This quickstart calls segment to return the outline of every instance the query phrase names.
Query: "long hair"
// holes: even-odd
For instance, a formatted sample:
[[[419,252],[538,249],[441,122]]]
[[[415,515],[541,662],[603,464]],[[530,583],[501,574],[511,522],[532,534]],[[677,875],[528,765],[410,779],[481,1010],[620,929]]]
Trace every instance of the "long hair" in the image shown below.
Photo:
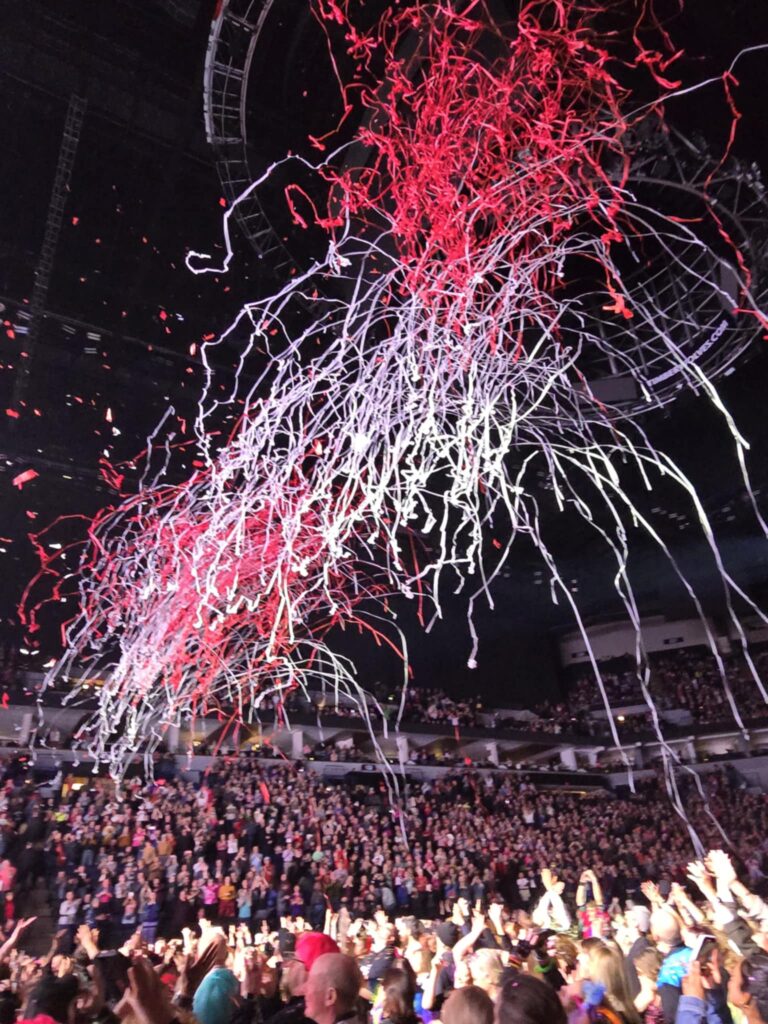
[[[604,944],[589,948],[589,971],[591,980],[604,986],[605,990],[604,998],[606,1005],[624,1018],[628,1024],[643,1024],[630,996],[627,981],[624,957],[618,948]]]
[[[381,982],[384,997],[382,1011],[382,1017],[390,1021],[394,1024],[410,1024],[416,1019],[413,1005],[416,992],[416,982],[412,968],[407,961],[403,961],[396,966],[392,966],[384,972]]]

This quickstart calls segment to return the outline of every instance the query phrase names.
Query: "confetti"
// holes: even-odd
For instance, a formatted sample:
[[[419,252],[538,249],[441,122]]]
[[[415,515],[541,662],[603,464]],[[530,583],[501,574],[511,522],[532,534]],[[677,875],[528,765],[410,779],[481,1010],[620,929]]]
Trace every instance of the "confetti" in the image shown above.
[[[12,482],[14,486],[21,490],[25,484],[33,480],[39,476],[38,472],[33,469],[28,469],[14,477]]]
[[[698,223],[717,224],[716,202],[695,177],[683,183],[702,209],[696,224],[649,202],[643,188],[643,130],[655,145],[674,144],[659,132],[656,111],[674,85],[663,75],[671,56],[643,48],[634,64],[659,87],[657,107],[641,107],[632,93],[631,66],[581,4],[523,2],[513,33],[490,21],[485,5],[397,4],[366,32],[354,26],[347,0],[315,0],[314,9],[334,53],[331,23],[339,24],[357,72],[342,88],[344,103],[369,112],[353,140],[370,155],[365,168],[347,166],[326,136],[315,164],[289,156],[269,168],[223,214],[225,258],[189,251],[186,266],[217,281],[233,261],[230,219],[265,184],[294,167],[313,173],[329,194],[325,206],[294,182],[283,191],[294,221],[326,231],[327,253],[306,271],[291,267],[278,293],[248,302],[229,329],[200,347],[204,383],[195,424],[194,474],[180,485],[167,482],[169,416],[151,436],[139,486],[91,522],[73,591],[80,605],[68,627],[66,651],[46,679],[77,669],[104,679],[97,712],[81,730],[89,751],[119,779],[135,751],[152,752],[168,725],[223,711],[247,723],[294,691],[314,686],[349,695],[370,724],[367,697],[352,665],[330,645],[335,627],[360,629],[401,655],[407,680],[407,652],[388,603],[394,593],[418,603],[426,622],[440,616],[447,585],[467,600],[467,667],[477,666],[479,643],[473,616],[521,537],[536,548],[556,599],[565,601],[587,641],[582,611],[552,549],[547,523],[565,510],[596,531],[615,563],[615,586],[631,623],[640,621],[628,572],[630,537],[640,532],[662,550],[695,604],[699,597],[653,523],[631,496],[630,480],[678,488],[698,520],[730,598],[738,591],[721,563],[709,521],[690,480],[666,453],[655,449],[637,420],[603,401],[591,383],[595,364],[618,366],[653,408],[683,387],[721,403],[712,381],[679,343],[693,321],[713,329],[723,309],[719,267],[728,260],[744,307],[761,323],[748,269],[724,234],[718,250]],[[38,539],[43,566],[27,597],[24,620],[33,632],[44,601],[33,596],[39,581],[62,580],[62,564]],[[228,343],[239,345],[235,385],[222,389],[210,358]],[[658,716],[647,689],[649,666],[639,631],[636,673],[662,739]],[[743,442],[726,413],[751,500]],[[294,334],[288,325],[312,302],[313,320]],[[403,43],[417,34],[414,67],[402,61]],[[626,271],[637,263],[636,251],[648,256],[654,272]],[[610,709],[597,662],[591,654],[598,689]],[[702,611],[712,651],[722,666],[715,638]],[[227,438],[218,432],[225,417],[234,416]],[[259,387],[246,370],[258,358]],[[737,615],[730,622],[748,647]]]

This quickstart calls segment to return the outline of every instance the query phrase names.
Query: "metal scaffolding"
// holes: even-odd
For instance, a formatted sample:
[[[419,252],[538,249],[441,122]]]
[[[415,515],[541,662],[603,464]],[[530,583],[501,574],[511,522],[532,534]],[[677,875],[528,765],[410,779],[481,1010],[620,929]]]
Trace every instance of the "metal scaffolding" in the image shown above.
[[[34,283],[30,300],[27,327],[27,357],[16,373],[11,407],[17,408],[24,399],[33,368],[36,344],[40,325],[45,313],[51,277],[68,195],[68,188],[81,134],[87,103],[86,97],[73,93],[69,101],[47,215],[43,240],[34,276]]]
[[[45,310],[47,297],[68,194],[68,187],[79,143],[87,102],[86,98],[72,93],[69,102],[47,216],[43,241],[35,274],[35,279],[30,302],[30,317],[28,335],[31,343],[35,342],[40,320]]]
[[[249,74],[260,33],[274,0],[224,0],[212,25],[206,58],[204,81],[204,112],[207,137],[216,154],[219,173],[226,199],[231,205],[256,178],[249,164],[247,149],[246,101]],[[235,217],[260,259],[269,258],[275,271],[290,265],[290,258],[287,250],[273,229],[257,197],[251,196],[236,207]]]

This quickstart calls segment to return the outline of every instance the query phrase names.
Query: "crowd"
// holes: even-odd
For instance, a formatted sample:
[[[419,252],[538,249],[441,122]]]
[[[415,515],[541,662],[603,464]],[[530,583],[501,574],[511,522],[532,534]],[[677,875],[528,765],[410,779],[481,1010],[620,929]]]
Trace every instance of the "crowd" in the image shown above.
[[[655,704],[659,710],[680,709],[689,711],[694,722],[702,724],[733,721],[733,716],[717,661],[711,651],[703,647],[690,647],[651,655],[649,689]],[[745,718],[768,715],[768,707],[744,657],[732,653],[721,657],[727,681],[740,714]],[[601,666],[602,679],[610,705],[614,708],[644,702],[630,657],[621,659],[613,659]],[[567,708],[570,714],[584,713],[603,707],[602,699],[592,674],[585,672],[577,677],[568,688]],[[768,648],[755,648],[751,655],[758,677],[768,686]]]
[[[371,750],[359,747],[353,740],[330,741],[305,744],[303,749],[304,759],[334,763],[371,763],[373,756]],[[433,750],[412,748],[404,762],[409,765],[448,767],[464,763],[465,757],[461,752],[445,749]],[[495,767],[488,759],[474,758],[472,763],[477,767]],[[391,763],[399,763],[399,758],[393,755],[388,758]],[[262,748],[263,754],[274,753],[267,748]]]
[[[367,711],[375,716],[379,713],[389,720],[399,719],[403,722],[412,722],[459,727],[492,727],[493,723],[480,700],[471,701],[454,698],[440,688],[409,687],[403,701],[379,687],[373,687],[372,693],[377,702],[369,704]],[[307,712],[333,715],[339,717],[362,719],[364,715],[362,707],[353,703],[347,703],[318,694],[308,695],[296,693],[284,705],[284,710],[295,713]]]
[[[704,724],[732,719],[732,713],[716,662],[711,653],[702,649],[684,649],[657,659],[653,668],[659,691],[667,695],[668,706],[680,707],[688,710],[696,723]],[[737,707],[744,718],[767,716],[768,707],[744,659],[734,656],[724,658],[727,679]],[[768,650],[762,649],[754,653],[754,665],[760,678],[768,683]]]
[[[500,736],[509,731],[610,741],[610,733],[599,688],[591,672],[577,671],[565,680],[565,697],[541,703],[522,718],[486,706],[479,700],[456,699],[439,688],[408,687],[404,702],[380,688],[367,708],[320,694],[295,693],[284,703],[276,699],[275,718],[290,723],[298,715],[309,715],[318,720],[326,716],[350,718],[367,730],[366,715],[375,724],[386,718],[391,728],[398,719],[406,730],[409,722],[451,729],[458,739],[465,728],[492,730]],[[688,712],[693,724],[734,726],[733,712],[714,656],[705,648],[687,648],[651,655],[649,688],[656,710],[663,716],[675,709]],[[655,731],[650,711],[630,713],[620,709],[645,703],[631,659],[627,656],[601,663],[601,676],[616,728],[623,740]],[[722,657],[728,683],[737,709],[744,720],[768,717],[768,707],[743,658],[733,654]],[[338,743],[321,741],[304,749],[306,758],[330,761],[369,761],[371,755],[352,741],[342,748]],[[451,764],[451,754],[424,749],[411,754],[411,763],[430,765]],[[54,720],[43,740],[51,748],[67,746],[70,738]],[[755,669],[768,688],[768,647],[753,651]],[[217,753],[218,743],[196,742],[196,753]],[[55,693],[48,698],[55,703]]]
[[[600,664],[602,681],[609,702],[612,707],[642,703],[642,695],[639,691],[637,675],[628,657],[624,659],[612,659]],[[585,670],[567,685],[567,705],[575,713],[586,713],[604,708],[602,697],[592,672]],[[667,706],[663,699],[662,706]]]
[[[403,721],[421,721],[427,723],[438,723],[461,727],[485,727],[492,724],[485,715],[483,704],[479,701],[457,700],[437,688],[426,689],[410,687],[406,695],[403,717]]]
[[[564,699],[544,701],[532,709],[535,715],[520,719],[506,717],[478,701],[458,700],[439,688],[409,687],[402,709],[399,700],[380,692],[377,706],[370,705],[368,711],[375,719],[379,713],[391,721],[449,726],[455,729],[474,728],[505,731],[511,729],[551,735],[562,734],[579,737],[608,737],[606,721],[592,714],[605,708],[601,693],[592,673],[584,671],[567,681]],[[696,724],[733,723],[733,715],[716,660],[709,650],[700,647],[680,649],[650,656],[649,690],[658,711],[674,709],[688,711]],[[603,686],[611,709],[643,704],[644,699],[632,658],[613,658],[600,665]],[[742,656],[732,654],[723,657],[723,664],[736,706],[743,718],[768,717],[768,707]],[[315,696],[295,695],[284,710],[363,719],[362,708]],[[653,728],[650,713],[621,719],[622,733],[646,732]],[[754,651],[755,668],[768,689],[768,647]]]
[[[569,701],[556,702],[546,701],[535,707],[535,718],[525,723],[525,728],[533,732],[554,735],[566,734],[585,737],[596,735],[603,735],[607,733],[605,725],[592,718],[586,710],[572,707]]]
[[[59,1024],[119,1018],[142,1024],[195,1020],[200,1024],[361,1020],[400,1024],[433,1019],[527,1024],[592,1021],[730,1024],[723,979],[752,976],[760,967],[768,827],[768,803],[763,795],[732,789],[726,774],[707,775],[704,790],[678,779],[687,822],[675,815],[658,781],[637,794],[588,796],[542,791],[503,775],[457,774],[394,792],[394,776],[371,786],[330,785],[300,763],[272,769],[247,754],[222,760],[197,781],[172,772],[149,783],[132,779],[119,796],[109,781],[96,777],[78,789],[60,778],[40,788],[27,773],[7,767],[0,800],[0,885],[4,898],[0,966],[0,1021],[47,1016]],[[26,914],[43,887],[51,902],[57,935],[47,957],[25,952]],[[734,861],[719,853],[691,865],[690,827],[715,851],[728,835]],[[731,958],[733,943],[748,956],[747,969]],[[712,933],[702,960],[699,936]]]

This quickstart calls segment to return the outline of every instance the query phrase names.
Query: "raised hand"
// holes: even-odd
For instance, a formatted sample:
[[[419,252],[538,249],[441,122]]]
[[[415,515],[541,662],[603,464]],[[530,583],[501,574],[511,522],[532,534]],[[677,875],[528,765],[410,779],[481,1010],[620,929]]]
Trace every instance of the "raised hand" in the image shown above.
[[[175,962],[179,975],[177,986],[178,994],[192,997],[205,976],[217,965],[220,951],[220,941],[212,941],[205,948],[200,956],[196,958],[187,953],[177,955]]]
[[[640,888],[642,893],[651,904],[655,906],[663,903],[659,888],[657,884],[650,880],[642,883]]]
[[[688,877],[697,882],[709,879],[709,874],[703,861],[699,860],[691,861],[687,866],[687,873]]]
[[[86,924],[82,924],[77,928],[76,935],[76,939],[85,951],[88,956],[92,959],[98,954],[98,946],[95,940],[94,935],[90,927]]]
[[[705,997],[705,987],[700,965],[698,961],[694,959],[689,963],[688,973],[682,978],[682,990],[683,994],[697,998],[703,1001]]]
[[[137,958],[128,972],[128,987],[124,995],[115,1008],[115,1013],[121,1020],[132,1017],[136,1024],[170,1024],[176,1015],[167,989],[149,961],[143,958]]]
[[[259,996],[263,994],[263,973],[264,967],[262,960],[254,950],[246,950],[243,955],[241,982],[241,991],[243,995]]]
[[[503,908],[502,904],[492,902],[488,909],[488,916],[497,934],[502,936],[503,932],[503,927],[502,914]]]
[[[4,961],[14,949],[20,936],[25,929],[37,919],[36,917],[32,917],[25,919],[20,919],[16,924],[10,936],[0,947],[0,962]]]
[[[737,874],[730,857],[725,851],[719,850],[711,850],[706,859],[707,866],[717,880],[719,884],[729,887],[737,880]]]
[[[678,882],[673,882],[671,886],[670,898],[673,903],[678,904],[687,902],[688,897],[684,888]]]
[[[697,886],[702,893],[708,900],[712,900],[716,899],[716,893],[710,876],[705,866],[702,861],[694,861],[688,864],[687,872],[688,876]]]

